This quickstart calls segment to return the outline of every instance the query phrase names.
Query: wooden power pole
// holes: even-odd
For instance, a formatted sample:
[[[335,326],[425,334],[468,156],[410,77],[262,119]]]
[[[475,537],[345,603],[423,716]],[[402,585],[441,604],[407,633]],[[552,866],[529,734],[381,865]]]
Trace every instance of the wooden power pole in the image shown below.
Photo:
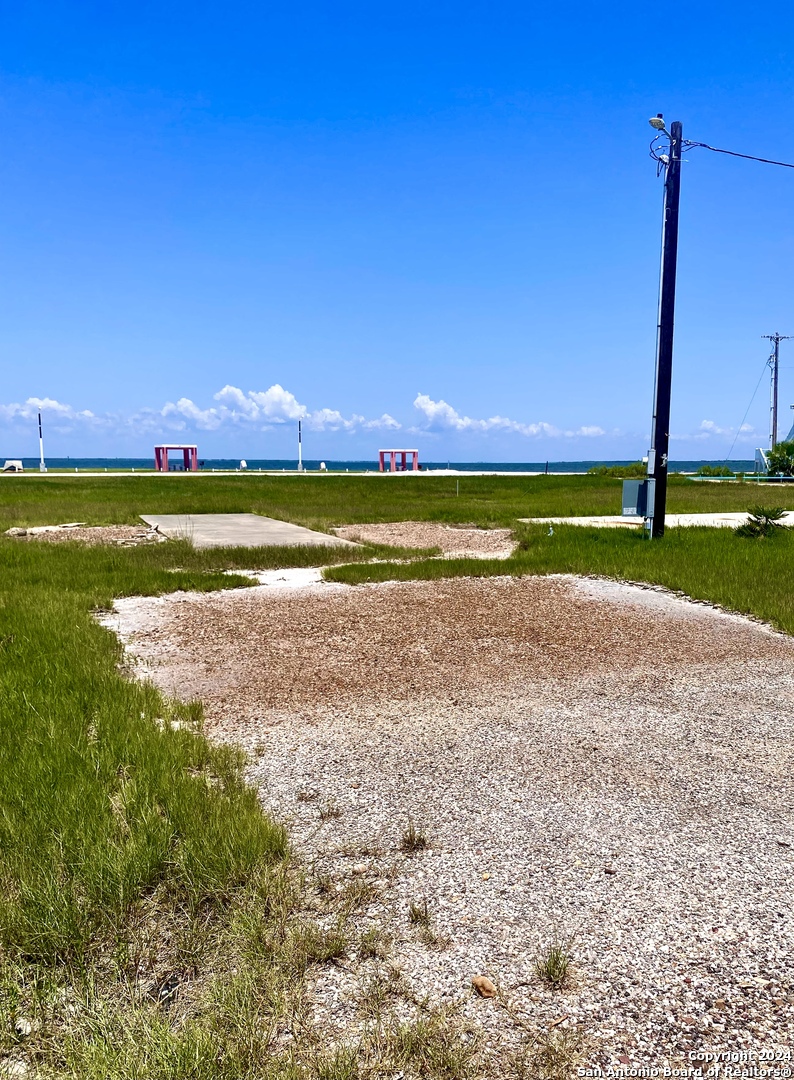
[[[652,538],[658,538],[664,535],[668,463],[676,280],[682,144],[682,124],[676,121],[671,124],[669,135],[669,155],[665,165],[664,205],[657,340],[655,389],[652,440],[648,463],[649,490],[648,495],[648,514]]]

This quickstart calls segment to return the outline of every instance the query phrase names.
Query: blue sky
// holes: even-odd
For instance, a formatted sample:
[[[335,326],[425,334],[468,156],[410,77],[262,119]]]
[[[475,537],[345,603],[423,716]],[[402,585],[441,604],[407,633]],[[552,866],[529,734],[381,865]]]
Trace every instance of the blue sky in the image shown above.
[[[776,0],[760,9],[727,4],[345,3],[332,4],[28,3],[5,5],[0,36],[0,457],[36,454],[34,412],[43,399],[49,454],[147,455],[157,438],[198,441],[202,456],[280,457],[294,454],[295,419],[304,417],[308,457],[373,457],[379,445],[418,445],[425,459],[519,460],[639,457],[649,440],[662,191],[648,152],[650,114],[683,121],[685,138],[794,162],[794,8]],[[794,172],[693,150],[684,164],[671,457],[724,457],[734,439],[769,350],[761,334],[794,332]],[[766,440],[768,384],[764,378],[733,454],[746,457]],[[788,429],[794,392],[794,342],[783,344],[781,428]]]

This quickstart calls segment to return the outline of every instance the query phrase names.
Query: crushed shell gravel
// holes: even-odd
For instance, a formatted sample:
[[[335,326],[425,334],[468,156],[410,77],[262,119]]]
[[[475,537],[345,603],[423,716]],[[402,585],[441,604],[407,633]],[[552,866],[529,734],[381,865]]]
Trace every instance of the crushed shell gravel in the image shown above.
[[[504,528],[488,529],[423,522],[399,522],[353,525],[336,528],[334,532],[343,539],[391,545],[408,548],[438,547],[444,555],[491,558],[509,558],[517,545],[512,539],[511,530]]]
[[[242,743],[252,756],[249,774],[266,808],[288,823],[294,847],[319,871],[344,881],[367,880],[381,891],[361,916],[361,925],[383,925],[394,937],[393,954],[416,993],[441,1003],[465,996],[464,1014],[482,1027],[495,1059],[515,1047],[523,1033],[514,1016],[532,1029],[580,1027],[587,1036],[592,1064],[685,1064],[693,1052],[786,1047],[794,1036],[794,961],[790,896],[794,867],[793,692],[791,640],[752,622],[656,591],[612,583],[558,577],[470,579],[357,587],[256,588],[212,595],[120,600],[112,622],[140,669],[167,691],[204,699],[210,736]],[[321,969],[314,984],[315,1016],[337,1035],[356,1031],[361,983],[374,960]],[[535,973],[535,960],[554,938],[571,943],[572,977],[560,991],[547,988]],[[427,903],[438,944],[423,943],[407,917],[410,902]],[[426,831],[430,845],[412,856],[399,850],[409,820]],[[485,975],[499,987],[500,999],[481,999],[470,992],[474,975]]]

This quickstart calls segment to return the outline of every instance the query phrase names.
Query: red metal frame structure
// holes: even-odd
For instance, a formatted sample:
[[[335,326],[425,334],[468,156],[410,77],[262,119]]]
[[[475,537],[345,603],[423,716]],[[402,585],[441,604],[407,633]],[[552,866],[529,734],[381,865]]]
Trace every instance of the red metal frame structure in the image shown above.
[[[381,449],[379,452],[379,471],[401,472],[410,471],[419,471],[419,465],[418,450],[414,449]],[[389,455],[389,468],[386,470],[386,455]],[[412,459],[412,463],[409,467],[407,459],[410,454]]]
[[[197,446],[193,444],[163,444],[155,446],[154,450],[155,458],[155,471],[165,472],[169,471],[168,459],[169,451],[182,451],[184,468],[185,471],[198,471],[198,463]]]

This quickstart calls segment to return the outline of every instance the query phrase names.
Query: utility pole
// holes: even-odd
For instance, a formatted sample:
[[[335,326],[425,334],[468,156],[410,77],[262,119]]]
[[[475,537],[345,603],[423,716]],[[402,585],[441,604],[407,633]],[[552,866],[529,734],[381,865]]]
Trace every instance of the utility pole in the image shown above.
[[[678,237],[682,135],[682,124],[676,121],[671,124],[669,134],[669,154],[666,161],[662,158],[665,170],[664,205],[657,333],[655,386],[652,439],[647,470],[649,482],[647,515],[650,519],[650,533],[652,538],[660,538],[664,535],[668,462],[674,323]],[[665,131],[663,119],[661,115],[650,122],[656,130]]]
[[[46,473],[47,471],[44,456],[43,442],[42,425],[41,413],[39,410],[38,415],[39,447],[40,445],[40,463],[39,468],[41,473]]]
[[[697,147],[719,154],[794,170],[794,163],[752,155],[689,140],[683,140],[681,122],[673,122],[667,131],[663,115],[659,113],[648,121],[656,133],[651,143],[650,156],[657,164],[657,178],[663,168],[665,173],[661,271],[660,280],[652,441],[648,456],[647,479],[644,486],[646,498],[645,517],[652,539],[664,535],[669,442],[669,427],[672,367],[681,159],[682,153]],[[774,350],[769,362],[772,369],[772,392],[770,432],[770,442],[773,447],[777,439],[778,375],[779,343],[786,335],[763,335],[774,342]],[[668,141],[668,152],[664,153],[663,137]],[[630,504],[624,501],[624,513]]]
[[[777,443],[778,417],[778,389],[779,367],[779,345],[781,340],[788,340],[792,336],[780,335],[777,331],[774,335],[762,335],[762,337],[773,342],[773,351],[768,362],[771,369],[770,425],[770,449],[774,449]]]
[[[303,472],[302,453],[302,434],[301,421],[299,418],[298,425],[298,472]]]

